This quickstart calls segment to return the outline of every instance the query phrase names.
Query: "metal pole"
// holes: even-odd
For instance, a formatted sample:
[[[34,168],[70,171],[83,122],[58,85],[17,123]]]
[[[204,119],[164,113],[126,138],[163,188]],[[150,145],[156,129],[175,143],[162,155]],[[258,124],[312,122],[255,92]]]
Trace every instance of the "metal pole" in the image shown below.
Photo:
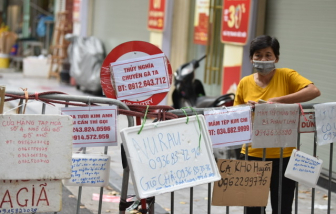
[[[311,209],[311,213],[314,214],[315,200],[315,188],[312,188],[312,196]],[[314,145],[313,156],[316,157],[317,149],[317,133],[315,130],[314,135]]]
[[[211,214],[211,189],[212,191],[211,187],[211,183],[208,183],[208,205],[207,203],[208,207],[208,212],[207,210],[208,214]]]
[[[174,214],[174,192],[171,192],[171,214]]]
[[[299,213],[298,212],[298,198],[299,200],[298,195],[298,190],[299,192],[298,187],[298,182],[295,182],[295,214]],[[300,133],[298,133],[297,142],[297,149],[300,150]],[[300,124],[299,122],[298,127]],[[299,128],[298,129],[299,131]]]
[[[283,163],[283,147],[280,148],[280,152],[279,169],[279,177],[278,194],[278,213],[281,213],[281,209],[282,199],[281,201],[282,193],[282,173],[283,169],[282,171]]]
[[[100,190],[99,204],[98,207],[98,214],[101,214],[102,206],[103,193],[104,187],[101,187]],[[106,145],[104,148],[104,154],[106,155],[108,151],[108,147]]]
[[[246,142],[245,147],[245,160],[248,160],[248,145]],[[248,213],[247,212],[247,207],[244,207],[244,214]]]
[[[332,167],[333,157],[332,159],[333,155],[333,143],[331,143],[330,146],[330,152],[329,169],[329,177],[328,194],[328,212],[326,213],[330,214],[331,206],[331,196],[332,180]]]
[[[122,143],[121,145],[121,155],[123,167],[122,187],[121,190],[120,199],[120,203],[124,202],[125,204],[127,199],[127,194],[129,178],[129,166],[127,162],[126,154]],[[119,212],[120,214],[124,214],[125,212],[125,210],[121,210],[121,206],[119,203]]]
[[[263,156],[262,161],[265,161],[266,159],[266,148],[263,148]],[[265,210],[263,207],[261,210],[261,214],[264,214]]]
[[[82,186],[79,186],[78,194],[77,203],[77,207],[76,214],[79,214],[80,212],[81,197],[82,191]],[[84,147],[83,150],[83,154],[87,153],[86,152],[86,147]]]
[[[193,187],[191,187],[190,190],[190,212],[188,213],[192,214],[193,212]]]

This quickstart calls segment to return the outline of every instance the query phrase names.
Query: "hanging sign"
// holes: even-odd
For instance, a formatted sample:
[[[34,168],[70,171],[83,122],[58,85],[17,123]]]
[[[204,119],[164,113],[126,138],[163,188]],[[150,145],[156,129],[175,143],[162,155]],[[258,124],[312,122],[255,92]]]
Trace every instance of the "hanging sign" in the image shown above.
[[[196,0],[195,12],[194,21],[194,43],[196,44],[205,45],[207,44],[208,32],[209,9],[209,0]]]
[[[165,24],[165,7],[166,1],[164,0],[149,0],[148,20],[148,21],[147,25],[149,30],[152,30],[161,32],[164,30]]]
[[[271,179],[272,165],[272,161],[254,161],[236,160],[232,160],[218,159],[217,165],[221,174],[221,180],[214,183],[213,195],[212,200],[212,205],[219,206],[266,206],[267,204],[270,184]]]
[[[107,186],[109,181],[110,163],[110,156],[106,155],[88,154],[73,154],[72,159],[72,171],[70,179],[63,179],[64,185],[69,186],[93,186],[102,187]]]
[[[220,176],[215,161],[213,154],[210,137],[206,128],[205,120],[203,115],[190,116],[187,123],[187,118],[183,118],[149,124],[145,124],[143,127],[137,126],[124,129],[120,131],[127,158],[129,162],[133,183],[135,186],[135,192],[138,198],[146,198],[160,194],[219,180]]]
[[[244,107],[239,107],[230,109],[212,110],[208,111],[204,111],[204,115],[206,119],[207,124],[213,147],[221,147],[239,145],[251,142],[251,133],[252,129],[251,118],[251,108],[248,106]]]
[[[317,182],[319,178],[322,167],[322,165],[323,161],[305,153],[294,149],[292,152],[290,159],[285,172],[285,177],[289,178],[296,181],[304,184],[310,187],[316,187]]]
[[[255,107],[253,127],[252,142],[252,148],[267,148],[290,147],[296,147],[298,131],[299,117],[299,106],[296,104],[256,104]]]
[[[116,96],[118,100],[132,99],[137,98],[142,96],[151,95],[155,93],[159,93],[168,92],[170,88],[169,76],[167,67],[167,63],[166,58],[164,54],[157,54],[144,57],[116,62],[110,64],[112,74],[114,83],[116,89]]]
[[[57,179],[70,178],[71,174],[72,135],[73,126],[73,122],[71,117],[63,115],[20,115],[0,115],[0,171],[6,173],[0,173],[0,179],[8,180],[11,179]]]
[[[249,32],[250,12],[251,0],[223,0],[222,20],[221,37],[221,41],[224,43],[231,43],[236,44],[245,45],[248,39]]]
[[[300,115],[300,119],[299,132],[302,133],[310,133],[315,132],[316,128],[315,123],[315,116],[314,112],[308,112]]]
[[[80,107],[62,108],[62,114],[68,115],[73,118],[73,147],[86,147],[109,146],[117,146],[117,119],[117,106],[94,106],[90,107]]]
[[[59,212],[62,207],[62,184],[61,180],[40,179],[42,180],[0,180],[1,185],[0,186],[0,213],[29,213],[52,212]]]
[[[166,96],[168,92],[167,89],[172,84],[172,70],[168,59],[164,56],[162,51],[156,46],[150,43],[139,41],[130,41],[122,44],[113,49],[108,55],[103,62],[100,75],[101,79],[102,88],[106,97],[117,99],[117,96],[121,95],[120,100],[127,104],[150,105],[158,105]],[[138,64],[140,60],[144,60],[148,63],[140,64],[134,68],[133,62]],[[162,90],[155,91],[159,85],[166,88]],[[117,73],[117,82],[114,81],[113,73]],[[130,96],[130,92],[138,94],[135,96]]]
[[[317,136],[317,141],[318,145],[323,145],[331,143],[336,142],[336,102],[330,102],[332,103],[328,103],[318,104],[314,105],[315,113],[316,126]]]

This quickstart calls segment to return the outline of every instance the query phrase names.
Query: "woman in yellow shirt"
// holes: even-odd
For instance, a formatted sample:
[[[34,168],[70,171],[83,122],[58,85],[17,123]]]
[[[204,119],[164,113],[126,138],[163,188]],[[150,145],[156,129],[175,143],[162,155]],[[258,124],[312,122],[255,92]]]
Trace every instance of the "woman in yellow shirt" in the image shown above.
[[[245,77],[239,83],[236,94],[234,105],[248,104],[255,105],[260,99],[274,103],[287,103],[287,104],[304,102],[312,100],[320,95],[319,89],[309,80],[302,76],[294,70],[287,68],[275,68],[275,63],[279,62],[280,46],[277,39],[266,35],[262,35],[257,37],[250,42],[250,57],[255,73]],[[278,192],[279,168],[280,148],[266,148],[266,161],[273,161],[273,166],[270,191],[271,195],[272,214],[278,214]],[[285,178],[282,174],[282,199],[281,214],[290,214],[292,209],[292,204],[294,196],[295,185],[295,181]],[[263,149],[253,149],[249,144],[248,151],[248,160],[262,160],[263,154]],[[283,174],[287,166],[293,147],[284,148],[283,157]],[[261,209],[266,209],[261,207],[247,207],[247,214],[257,214],[261,213]],[[245,154],[245,145],[242,148],[242,154]]]

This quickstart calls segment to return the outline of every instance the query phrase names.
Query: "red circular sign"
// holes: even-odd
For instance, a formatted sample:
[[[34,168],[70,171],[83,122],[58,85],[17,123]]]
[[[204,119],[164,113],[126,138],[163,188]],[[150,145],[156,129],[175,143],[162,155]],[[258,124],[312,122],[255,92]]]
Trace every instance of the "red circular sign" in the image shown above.
[[[132,41],[123,43],[116,47],[108,54],[103,63],[101,69],[100,76],[102,88],[106,96],[106,97],[116,99],[116,95],[115,90],[112,85],[111,75],[110,68],[110,64],[117,61],[123,56],[134,53],[135,56],[138,53],[149,55],[162,54],[163,52],[156,46],[150,43],[141,41]],[[139,101],[123,100],[121,101],[127,104],[152,105],[156,105],[160,103],[164,99],[168,92],[163,93],[155,94],[146,99]],[[171,79],[172,71],[171,66],[167,58],[167,65],[169,77],[170,85],[172,82],[172,77]],[[131,58],[137,58],[137,56]]]

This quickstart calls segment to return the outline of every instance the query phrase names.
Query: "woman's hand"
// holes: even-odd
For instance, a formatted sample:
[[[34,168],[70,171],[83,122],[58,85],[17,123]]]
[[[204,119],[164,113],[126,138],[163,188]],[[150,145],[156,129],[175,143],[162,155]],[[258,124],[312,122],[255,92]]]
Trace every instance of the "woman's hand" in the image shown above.
[[[269,100],[266,102],[271,103],[280,103],[280,99],[278,97],[274,97],[274,98],[267,99]]]
[[[321,94],[318,88],[313,84],[309,84],[309,85],[297,92],[290,94],[284,96],[271,98],[268,101],[267,99],[268,102],[277,103],[283,103],[288,104],[305,102],[309,101],[317,97]]]
[[[253,101],[248,101],[247,104],[250,105],[254,108],[255,106],[256,103],[257,105],[257,102]]]

